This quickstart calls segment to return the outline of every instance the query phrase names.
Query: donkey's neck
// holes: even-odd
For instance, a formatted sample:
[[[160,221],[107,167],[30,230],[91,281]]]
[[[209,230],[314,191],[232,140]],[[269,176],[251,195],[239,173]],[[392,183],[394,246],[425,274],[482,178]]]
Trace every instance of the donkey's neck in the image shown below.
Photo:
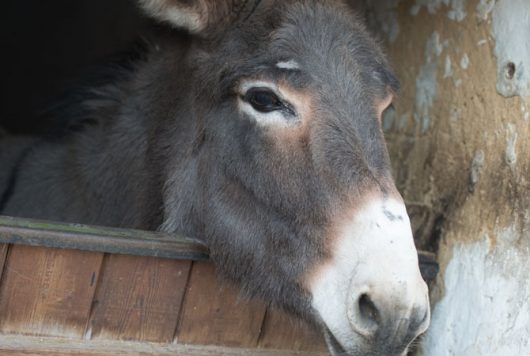
[[[101,144],[105,149],[98,155],[100,164],[107,167],[114,175],[113,179],[101,183],[113,185],[108,187],[121,196],[120,208],[122,216],[127,217],[119,224],[137,228],[156,229],[168,232],[177,232],[191,236],[196,236],[198,232],[196,221],[197,211],[198,182],[200,178],[197,174],[198,158],[192,153],[197,130],[197,124],[190,110],[188,81],[180,72],[171,77],[173,82],[157,77],[156,73],[143,73],[140,67],[139,77],[147,77],[149,91],[143,91],[141,85],[147,85],[135,83],[127,91],[131,93],[115,109],[116,115],[111,126],[101,135],[105,138]],[[176,112],[166,108],[165,101],[171,102],[171,107],[177,107]],[[154,84],[159,91],[153,95],[152,90]],[[166,97],[171,92],[175,97]],[[153,67],[151,62],[146,68]],[[182,90],[176,91],[175,85]],[[84,161],[91,161],[90,157]]]
[[[154,48],[147,58],[136,64],[126,77],[105,86],[99,87],[88,93],[80,104],[81,110],[74,115],[69,115],[66,125],[76,129],[65,132],[53,139],[37,140],[24,162],[12,199],[8,202],[5,213],[11,215],[91,224],[177,232],[197,237],[198,188],[197,158],[192,151],[197,132],[197,122],[192,114],[190,96],[191,71],[186,64],[187,42],[183,38],[181,47],[175,46],[176,39],[172,38],[173,50],[159,51]]]
[[[193,81],[193,72],[187,61],[188,45],[184,40],[179,50],[164,52],[159,56],[154,56],[145,66],[146,71],[141,68],[135,78],[141,78],[140,86],[147,86],[149,89],[144,98],[142,87],[135,89],[136,97],[123,105],[138,115],[134,119],[136,127],[141,127],[146,145],[142,150],[145,157],[150,190],[147,194],[154,199],[150,204],[156,204],[156,211],[148,212],[150,221],[154,223],[150,228],[168,232],[176,232],[190,236],[198,236],[200,232],[199,220],[200,210],[200,191],[199,186],[201,178],[198,174],[198,156],[194,150],[200,135],[199,124],[192,110],[192,91],[190,86]],[[178,64],[171,67],[172,71],[168,72],[167,61]],[[158,67],[163,70],[158,72]]]

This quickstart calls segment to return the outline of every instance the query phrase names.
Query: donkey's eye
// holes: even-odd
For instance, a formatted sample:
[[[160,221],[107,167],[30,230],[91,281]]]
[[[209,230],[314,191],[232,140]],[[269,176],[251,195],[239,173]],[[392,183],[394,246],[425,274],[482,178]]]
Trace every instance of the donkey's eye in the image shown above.
[[[278,97],[274,92],[267,88],[251,88],[243,95],[243,100],[247,102],[257,111],[263,113],[268,113],[274,111],[281,110],[285,108],[284,104]]]

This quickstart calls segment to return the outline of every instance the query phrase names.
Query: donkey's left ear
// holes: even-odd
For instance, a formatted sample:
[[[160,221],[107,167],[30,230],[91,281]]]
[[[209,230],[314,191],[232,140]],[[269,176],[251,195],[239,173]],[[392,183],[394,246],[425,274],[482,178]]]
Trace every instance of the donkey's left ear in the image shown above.
[[[139,4],[147,14],[156,19],[163,22],[168,23],[174,27],[184,29],[193,34],[203,37],[207,37],[216,32],[221,31],[237,17],[242,11],[248,2],[244,0],[139,0]]]

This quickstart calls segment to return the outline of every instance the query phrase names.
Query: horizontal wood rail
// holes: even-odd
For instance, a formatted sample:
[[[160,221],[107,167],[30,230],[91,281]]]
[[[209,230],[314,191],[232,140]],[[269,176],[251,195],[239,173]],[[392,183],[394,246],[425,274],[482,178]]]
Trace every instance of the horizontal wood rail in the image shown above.
[[[40,220],[24,219],[0,216],[0,243],[5,243],[89,251],[178,259],[197,260],[208,260],[208,248],[198,240],[177,235],[156,232],[92,226],[77,224],[60,223]]]
[[[23,219],[4,216],[0,216],[0,243],[20,244],[25,245],[67,249],[71,249],[100,252],[190,260],[208,260],[208,248],[199,240],[178,235],[156,232],[93,226],[77,224],[62,223],[30,219]],[[435,279],[439,269],[434,254],[426,251],[418,251],[420,267],[424,279],[428,281]]]
[[[80,340],[12,335],[0,335],[0,354],[4,356],[40,355],[61,356],[79,355],[94,356],[105,356],[109,355],[132,356],[152,355],[167,356],[243,356],[247,355],[266,356],[323,356],[328,354],[324,352],[292,351],[284,350],[272,350],[255,348],[251,349],[210,346],[146,343],[146,342]]]

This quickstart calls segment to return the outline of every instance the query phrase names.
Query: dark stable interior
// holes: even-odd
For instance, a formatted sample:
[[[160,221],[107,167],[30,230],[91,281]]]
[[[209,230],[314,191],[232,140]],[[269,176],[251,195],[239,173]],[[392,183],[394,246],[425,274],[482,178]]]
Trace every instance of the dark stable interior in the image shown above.
[[[148,37],[161,28],[141,14],[134,0],[25,0],[4,0],[0,13],[0,63],[2,67],[2,73],[0,81],[0,128],[15,134],[45,133],[51,124],[48,116],[43,114],[64,98],[66,94],[77,88],[90,85],[93,73],[100,67],[119,57],[121,53],[132,49],[139,39]],[[349,1],[350,5],[362,14],[364,10],[360,1]]]
[[[105,63],[117,53],[131,48],[134,43],[151,24],[141,16],[133,0],[53,0],[49,1],[33,0],[24,1],[14,0],[2,1],[2,11],[0,11],[0,33],[2,73],[0,83],[0,127],[14,133],[39,133],[47,128],[47,121],[43,113],[67,92],[81,83],[90,80],[90,72],[97,66]]]

